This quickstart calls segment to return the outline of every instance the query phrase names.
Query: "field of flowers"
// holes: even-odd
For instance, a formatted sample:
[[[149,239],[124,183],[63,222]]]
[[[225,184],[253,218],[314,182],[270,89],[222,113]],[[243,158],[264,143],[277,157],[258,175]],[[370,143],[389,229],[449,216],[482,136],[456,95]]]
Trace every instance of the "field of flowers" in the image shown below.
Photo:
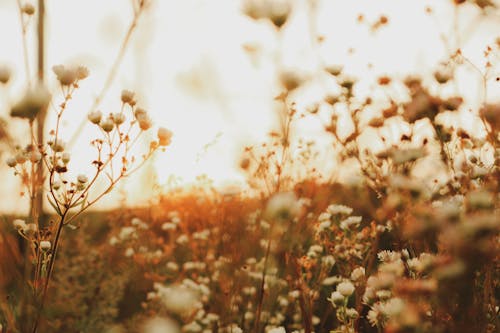
[[[500,104],[485,97],[476,108],[462,96],[451,93],[458,68],[473,67],[484,84],[497,83],[488,95],[499,97],[500,36],[484,50],[485,68],[477,68],[458,48],[440,67],[420,76],[378,77],[371,96],[361,96],[357,91],[358,80],[348,75],[341,64],[325,66],[323,74],[335,83],[335,90],[306,108],[297,107],[295,99],[310,79],[295,71],[281,70],[278,79],[282,93],[275,98],[280,122],[265,141],[243,149],[239,165],[249,189],[220,189],[202,177],[197,184],[161,192],[149,206],[93,212],[92,207],[127,177],[170,146],[175,137],[168,128],[156,128],[145,151],[137,152],[135,144],[156,126],[134,92],[123,90],[115,113],[104,114],[96,108],[88,112],[88,125],[96,129],[96,137],[89,141],[95,150],[94,174],[70,174],[71,156],[59,131],[73,97],[90,73],[86,67],[54,66],[51,73],[59,83],[58,91],[51,92],[40,82],[31,82],[21,100],[9,106],[10,116],[25,123],[31,135],[5,154],[9,172],[20,179],[23,194],[31,199],[29,216],[3,216],[0,225],[0,333],[55,332],[80,333],[287,333],[349,333],[446,333],[497,332],[500,328],[500,192]],[[307,119],[322,121],[338,169],[354,171],[348,180],[319,172],[316,158],[319,153],[313,141],[295,134],[298,125]],[[247,1],[243,10],[250,18],[271,24],[278,34],[292,10],[283,2]],[[46,136],[36,131],[47,110],[56,112],[56,122]],[[492,1],[450,1],[450,6],[476,6],[481,10],[496,8]],[[21,18],[35,15],[35,6],[19,4]],[[7,91],[11,72],[0,66],[0,82]],[[136,19],[147,6],[147,1],[133,0]],[[1,140],[12,140],[6,121],[0,128]],[[46,200],[51,212],[44,212],[38,201]],[[389,24],[383,16],[372,29]],[[460,121],[464,111],[469,114],[467,127]]]

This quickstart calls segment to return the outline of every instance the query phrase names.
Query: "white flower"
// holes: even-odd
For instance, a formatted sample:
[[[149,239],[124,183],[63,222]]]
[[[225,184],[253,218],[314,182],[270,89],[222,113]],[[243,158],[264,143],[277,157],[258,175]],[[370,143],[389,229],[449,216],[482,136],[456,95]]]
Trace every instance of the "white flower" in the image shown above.
[[[163,231],[164,230],[166,231],[171,230],[175,230],[177,227],[177,225],[173,223],[169,222],[165,222],[167,223],[163,223],[161,227]]]
[[[128,104],[132,106],[135,105],[135,101],[134,99],[135,93],[131,91],[127,90],[122,90],[121,95],[121,100],[124,104]]]
[[[345,298],[340,292],[336,291],[332,292],[330,297],[329,300],[334,306],[340,306],[344,304]]]
[[[157,135],[159,140],[159,145],[162,146],[167,146],[170,144],[173,133],[169,130],[163,127],[159,127]]]
[[[113,113],[112,112],[111,117],[116,125],[120,125],[125,122],[126,118],[125,114],[121,113]]]
[[[171,271],[178,271],[179,269],[179,265],[177,263],[173,262],[169,262],[166,264],[166,268]]]
[[[145,110],[141,108],[137,108],[135,112],[135,117],[139,124],[139,127],[144,131],[148,130],[152,125],[152,121],[148,114]]]
[[[27,226],[25,221],[21,219],[15,219],[13,222],[13,224],[16,230],[22,230],[26,229],[26,225]]]
[[[199,307],[199,293],[183,284],[184,285],[177,285],[165,286],[158,283],[154,283],[154,288],[157,292],[167,310],[172,313],[179,315],[191,312]]]
[[[174,320],[167,318],[157,317],[150,319],[144,324],[142,333],[180,333],[180,330],[177,324]]]
[[[87,118],[88,116],[89,121],[93,123],[94,124],[99,124],[102,118],[102,112],[98,110],[94,111],[89,112]]]
[[[88,182],[88,177],[85,175],[81,174],[77,176],[77,180],[80,184],[84,184]]]
[[[130,248],[127,248],[124,254],[126,257],[130,257],[134,255],[135,253],[134,249],[129,247]]]
[[[37,232],[38,228],[36,224],[34,223],[28,223],[24,229],[24,233],[28,236],[33,236]]]
[[[353,294],[353,293],[355,289],[354,285],[349,281],[345,281],[338,284],[336,290],[344,296],[347,297]]]
[[[136,230],[134,227],[130,226],[125,226],[127,227],[122,227],[119,234],[119,239],[123,240],[127,240],[132,238],[136,238],[137,236]]]
[[[286,332],[285,328],[280,326],[280,327],[273,328],[268,331],[267,333],[286,333]]]
[[[63,152],[65,149],[66,143],[60,139],[59,139],[54,142],[50,143],[49,144],[54,152]]]
[[[357,281],[363,277],[365,276],[365,269],[362,267],[356,267],[351,273],[351,278],[353,281]]]
[[[51,242],[49,241],[41,241],[40,244],[40,249],[45,252],[46,251],[50,250],[51,248]]]
[[[100,126],[104,131],[109,133],[110,132],[113,130],[114,126],[115,125],[113,120],[112,119],[108,117],[109,118],[102,119],[100,123]]]
[[[32,163],[37,163],[41,160],[42,156],[40,152],[36,151],[31,151],[29,154],[29,158]]]
[[[52,67],[53,72],[56,74],[57,79],[60,83],[63,86],[67,86],[72,85],[76,81],[78,80],[78,76],[77,69],[75,68],[67,68],[63,65],[57,65]]]
[[[360,216],[351,216],[340,222],[340,228],[344,230],[350,229],[352,227],[357,227],[362,220],[362,217]]]
[[[268,200],[264,215],[266,219],[272,220],[276,219],[281,220],[287,220],[292,219],[297,216],[300,212],[300,205],[298,204],[298,200],[294,192],[282,192],[274,195]]]
[[[345,215],[349,215],[352,213],[353,209],[347,206],[343,205],[342,205],[333,204],[328,206],[327,211],[332,215],[342,214]]]
[[[69,153],[67,152],[63,152],[62,156],[61,154],[61,159],[64,164],[70,163],[69,162],[71,157]]]
[[[15,167],[17,164],[16,158],[12,157],[10,157],[6,160],[6,164],[10,167]]]
[[[347,309],[346,310],[346,316],[351,319],[357,319],[355,318],[359,317],[359,313],[353,308],[349,308]]]

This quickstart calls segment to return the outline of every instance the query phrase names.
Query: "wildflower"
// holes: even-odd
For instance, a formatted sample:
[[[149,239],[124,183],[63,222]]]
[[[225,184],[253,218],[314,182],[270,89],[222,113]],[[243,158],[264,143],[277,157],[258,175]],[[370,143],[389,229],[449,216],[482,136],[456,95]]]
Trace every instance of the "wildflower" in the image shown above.
[[[347,309],[346,310],[346,316],[350,319],[352,320],[357,318],[359,317],[359,313],[353,308],[349,308]]]
[[[291,192],[282,192],[274,195],[269,199],[265,210],[264,215],[267,219],[272,220],[276,219],[283,220],[287,220],[292,219],[299,214],[300,207],[295,193]]]
[[[169,262],[166,264],[166,268],[171,271],[174,271],[175,272],[179,270],[179,265],[177,263],[173,262]]]
[[[134,99],[135,93],[131,91],[127,90],[122,90],[121,95],[121,99],[122,103],[127,104],[131,105],[129,106],[134,106],[135,104],[136,103]]]
[[[330,298],[328,299],[332,304],[334,306],[340,306],[344,304],[345,298],[339,291],[334,291],[333,293],[332,291]]]
[[[283,72],[282,72],[280,76],[280,81],[283,86],[286,90],[291,91],[297,88],[306,81],[306,79],[305,75],[299,73],[295,70],[287,70]]]
[[[104,131],[109,133],[110,132],[112,131],[114,127],[114,123],[112,119],[108,117],[109,118],[104,119],[100,122],[100,126]]]
[[[35,88],[31,88],[27,90],[21,100],[14,105],[11,109],[10,114],[12,117],[25,118],[31,120],[33,120],[41,110],[46,108],[50,101],[51,97],[48,91],[44,85],[38,84]]]
[[[113,113],[112,115],[111,113],[111,118],[114,122],[116,125],[120,125],[125,122],[126,118],[125,114],[121,113]]]
[[[50,142],[49,144],[53,151],[56,152],[63,152],[65,149],[66,143],[60,139],[59,139],[54,142]]]
[[[163,302],[163,303],[167,310],[175,314],[180,315],[190,312],[196,309],[199,305],[199,294],[192,289],[184,285],[177,285],[165,286],[155,282],[154,287]]]
[[[10,79],[11,75],[11,71],[8,67],[4,66],[0,66],[0,83],[5,84],[7,84]]]
[[[355,289],[354,285],[349,281],[345,281],[338,284],[336,290],[341,294],[346,297],[352,295]]]
[[[127,248],[124,254],[126,257],[130,257],[134,255],[135,253],[134,249],[129,247],[130,248]]]
[[[89,73],[89,69],[84,66],[78,66],[76,69],[76,76],[78,80],[82,80],[88,77]]]
[[[351,278],[353,281],[357,281],[364,277],[365,275],[365,271],[364,267],[356,267],[351,273]]]
[[[162,146],[167,146],[170,144],[173,133],[169,130],[163,127],[159,127],[157,135],[159,140],[159,145]]]
[[[352,227],[357,227],[363,218],[360,216],[351,216],[340,222],[340,227],[342,230],[346,230]]]
[[[440,68],[434,72],[434,77],[438,83],[443,84],[447,82],[451,79],[453,78],[453,71],[448,67],[444,67]]]
[[[328,206],[327,211],[332,215],[342,214],[345,215],[349,215],[352,213],[353,209],[347,206],[343,205],[342,205],[333,204]]]
[[[31,151],[29,154],[29,158],[32,163],[37,163],[41,160],[42,156],[40,152],[36,151]]]
[[[88,177],[85,175],[81,174],[77,176],[77,181],[82,184],[84,184],[88,182]]]
[[[143,328],[143,333],[180,333],[180,330],[176,322],[168,318],[157,317],[149,319],[144,325]]]
[[[102,112],[98,110],[94,111],[89,112],[88,116],[87,116],[89,120],[90,121],[94,124],[99,124],[101,120],[102,116]]]
[[[16,158],[12,157],[10,157],[6,160],[6,164],[10,167],[14,168],[17,164]]]
[[[163,223],[161,227],[163,231],[164,230],[166,231],[171,230],[175,230],[177,227],[177,225],[173,223],[167,222],[165,223]]]
[[[36,224],[32,223],[28,223],[24,229],[24,233],[28,236],[33,236],[37,232],[38,228]]]
[[[140,129],[145,131],[149,129],[152,125],[152,121],[148,114],[144,109],[140,108],[138,108],[135,112],[135,116],[137,121],[138,121]]]
[[[71,157],[69,153],[67,152],[63,152],[63,153],[61,157],[62,162],[65,164],[69,163]]]
[[[343,66],[338,64],[333,64],[335,65],[330,65],[326,67],[325,66],[325,70],[329,73],[334,76],[340,75],[343,69]]]
[[[44,240],[46,241],[41,241],[40,244],[40,249],[45,252],[51,249],[51,243],[52,242]]]
[[[254,19],[268,19],[278,28],[282,27],[286,22],[290,14],[291,10],[291,6],[288,0],[247,0],[244,6],[244,10],[245,14]]]
[[[12,221],[15,229],[19,231],[21,231],[25,230],[27,225],[26,224],[24,220],[20,219],[16,219]]]
[[[200,332],[202,331],[202,327],[196,322],[194,321],[192,322],[187,324],[182,327],[182,332],[191,332],[193,333]]]
[[[52,184],[52,188],[57,191],[61,186],[61,182],[59,181],[54,181]]]
[[[23,13],[30,16],[34,14],[35,12],[35,7],[30,3],[25,3],[21,8],[22,13]]]

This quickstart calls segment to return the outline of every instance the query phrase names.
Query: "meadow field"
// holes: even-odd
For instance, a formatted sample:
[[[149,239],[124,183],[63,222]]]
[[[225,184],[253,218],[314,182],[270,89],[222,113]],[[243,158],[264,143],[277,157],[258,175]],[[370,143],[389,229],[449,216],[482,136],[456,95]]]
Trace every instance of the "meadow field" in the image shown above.
[[[241,18],[273,38],[271,51],[253,43],[240,45],[249,59],[271,58],[263,67],[273,79],[267,113],[272,121],[244,121],[244,128],[265,133],[259,140],[246,141],[234,155],[223,145],[212,162],[226,173],[224,162],[231,158],[242,182],[222,178],[222,185],[203,172],[190,182],[179,182],[169,167],[189,145],[176,126],[142,105],[155,105],[148,94],[121,85],[119,72],[137,70],[126,57],[135,34],[160,0],[134,0],[120,4],[133,14],[106,73],[96,72],[102,82],[92,81],[93,68],[82,63],[53,64],[45,55],[51,32],[44,31],[45,12],[45,1],[13,1],[10,15],[18,15],[21,34],[17,46],[24,56],[19,67],[9,65],[0,52],[0,144],[2,199],[16,209],[0,213],[0,333],[412,333],[495,333],[500,329],[500,41],[499,28],[500,3],[490,0],[441,0],[422,6],[422,15],[451,28],[437,34],[444,48],[434,65],[406,73],[372,72],[377,63],[356,70],[351,60],[319,60],[312,71],[284,64],[285,55],[278,51],[304,28],[316,61],[331,36],[297,24],[306,7],[322,18],[329,1],[245,0],[237,8]],[[383,0],[374,12],[352,16],[352,22],[374,40],[399,19],[384,12],[402,4]],[[86,105],[77,96],[90,89],[96,92]],[[203,154],[209,154],[221,135],[205,144]],[[191,87],[199,92],[206,82],[191,78]],[[355,50],[348,49],[346,59],[359,57]],[[192,141],[203,134],[192,127]],[[380,54],[396,52],[397,44]],[[478,36],[468,31],[483,28]],[[134,186],[121,186],[135,179]],[[370,53],[361,56],[370,63]]]

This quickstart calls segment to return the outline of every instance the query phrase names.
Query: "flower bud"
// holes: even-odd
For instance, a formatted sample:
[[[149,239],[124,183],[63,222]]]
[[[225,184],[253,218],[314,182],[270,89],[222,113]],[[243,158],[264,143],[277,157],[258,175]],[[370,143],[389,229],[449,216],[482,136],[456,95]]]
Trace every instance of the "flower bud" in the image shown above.
[[[49,241],[41,241],[40,244],[40,249],[45,252],[50,250],[51,248],[51,242]]]
[[[15,167],[17,164],[16,158],[12,157],[10,157],[6,160],[6,164],[10,167]]]
[[[82,80],[88,77],[89,75],[89,69],[84,66],[78,66],[76,69],[76,75],[78,80]]]
[[[38,163],[41,159],[42,158],[42,154],[40,152],[36,151],[31,151],[29,154],[29,158],[32,163]]]
[[[25,3],[21,8],[22,13],[23,13],[30,16],[34,14],[35,12],[35,7],[30,3]]]
[[[162,146],[167,146],[170,144],[173,133],[169,130],[163,127],[159,127],[157,135],[159,140],[159,145]]]
[[[149,129],[152,125],[152,121],[148,114],[144,109],[140,108],[138,108],[135,112],[135,116],[139,124],[140,128],[144,131]]]
[[[23,152],[19,152],[15,155],[15,159],[18,164],[22,164],[26,162],[27,158],[26,154]]]
[[[28,223],[30,224],[27,224],[24,230],[24,233],[28,236],[34,236],[38,229],[37,225],[33,223]]]
[[[338,284],[336,290],[341,294],[346,297],[350,296],[354,292],[355,288],[353,284],[349,281],[345,281]]]
[[[102,112],[97,110],[95,111],[93,111],[89,112],[88,116],[87,116],[89,120],[90,121],[94,124],[99,124],[101,120],[102,116]]]
[[[88,177],[85,175],[81,174],[77,176],[77,181],[82,184],[84,184],[88,182]]]
[[[119,125],[125,122],[126,118],[124,114],[122,113],[113,113],[112,116],[113,120],[116,125]]]
[[[13,226],[14,226],[16,230],[24,230],[26,228],[26,224],[24,220],[20,219],[15,219],[13,222]]]
[[[334,306],[340,306],[344,304],[345,297],[340,293],[337,291],[333,291],[335,292],[332,292],[329,300],[331,301]]]
[[[112,119],[108,118],[104,119],[100,122],[101,129],[102,128],[105,132],[109,132],[108,133],[112,131],[114,127],[114,123]]]
[[[62,162],[65,164],[69,163],[71,157],[69,153],[67,152],[63,152],[63,153],[61,157]]]
[[[124,104],[128,104],[131,106],[135,105],[135,102],[134,97],[135,93],[131,91],[127,90],[122,90],[121,95],[121,100]]]
[[[59,181],[54,181],[52,184],[52,188],[57,191],[61,186],[61,182]]]

